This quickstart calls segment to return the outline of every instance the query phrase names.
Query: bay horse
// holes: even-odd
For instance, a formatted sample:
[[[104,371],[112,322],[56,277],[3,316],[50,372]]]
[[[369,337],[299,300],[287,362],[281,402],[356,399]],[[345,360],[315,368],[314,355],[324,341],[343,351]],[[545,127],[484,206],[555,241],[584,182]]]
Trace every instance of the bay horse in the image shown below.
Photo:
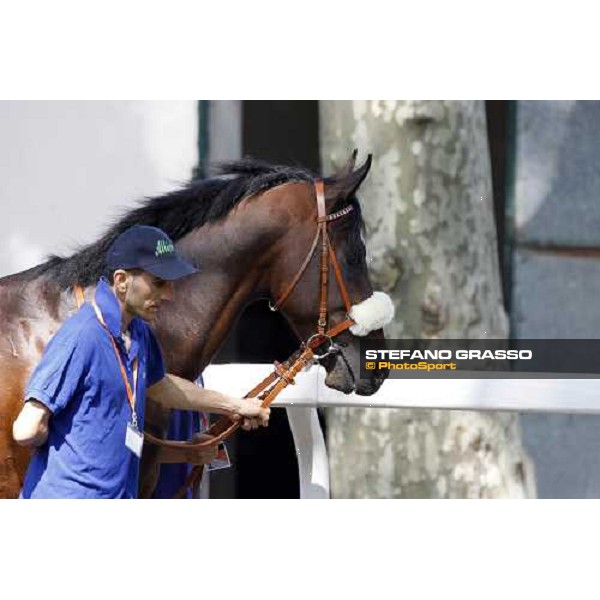
[[[164,355],[167,371],[193,381],[210,362],[246,305],[256,300],[277,298],[297,273],[316,232],[315,176],[304,168],[276,166],[256,160],[247,159],[222,165],[217,176],[198,180],[165,195],[144,200],[117,220],[98,240],[83,247],[69,257],[51,256],[46,262],[28,270],[0,279],[0,498],[18,497],[31,452],[12,441],[12,424],[22,405],[25,386],[46,345],[65,319],[78,310],[73,288],[81,286],[87,299],[93,298],[96,282],[105,272],[105,253],[115,237],[136,223],[159,227],[170,236],[180,254],[199,268],[199,273],[175,283],[175,299],[160,309],[153,324]],[[352,206],[354,210],[328,227],[352,303],[359,303],[374,293],[368,276],[362,232],[363,225],[356,192],[370,169],[371,157],[359,168],[354,167],[356,152],[338,174],[324,179],[327,213]],[[347,330],[336,339],[342,351],[326,357],[322,363],[327,372],[326,385],[346,393],[375,394],[386,375],[374,370],[366,380],[359,377],[359,340]],[[281,311],[300,340],[305,340],[314,333],[319,305],[319,263],[314,257]],[[145,443],[140,480],[140,497],[150,497],[157,477],[156,449]],[[146,428],[157,436],[166,436],[170,413],[147,401]],[[331,284],[328,305],[331,325],[343,320],[347,314],[338,288]],[[372,338],[383,338],[381,328],[367,335]]]

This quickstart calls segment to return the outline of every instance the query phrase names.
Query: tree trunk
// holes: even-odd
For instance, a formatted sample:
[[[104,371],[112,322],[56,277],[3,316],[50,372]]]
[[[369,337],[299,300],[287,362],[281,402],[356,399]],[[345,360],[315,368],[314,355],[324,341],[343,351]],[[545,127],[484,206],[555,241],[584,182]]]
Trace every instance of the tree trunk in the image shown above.
[[[367,229],[367,245],[374,287],[390,294],[396,306],[396,320],[385,329],[390,338],[506,338],[509,324],[502,304],[484,104],[480,102],[452,101],[325,101],[320,103],[321,145],[324,172],[330,172],[344,163],[353,148],[359,148],[359,159],[367,153],[374,153],[374,167],[359,192]],[[331,465],[332,492],[335,497],[456,498],[505,497],[517,498],[535,496],[534,472],[521,444],[518,415],[507,413],[339,408],[328,410],[328,442]]]

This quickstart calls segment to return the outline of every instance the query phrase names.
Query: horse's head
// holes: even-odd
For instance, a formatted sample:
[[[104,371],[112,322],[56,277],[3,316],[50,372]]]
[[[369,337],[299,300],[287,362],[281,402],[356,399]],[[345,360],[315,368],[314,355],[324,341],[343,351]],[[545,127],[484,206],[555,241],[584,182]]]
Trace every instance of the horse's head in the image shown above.
[[[368,379],[360,379],[360,338],[383,339],[382,326],[392,318],[393,306],[388,297],[380,293],[373,294],[366,261],[366,251],[362,234],[363,225],[356,192],[370,169],[371,157],[359,168],[355,169],[356,151],[346,166],[338,174],[324,180],[324,211],[330,218],[326,226],[327,234],[335,253],[334,257],[328,252],[327,257],[329,280],[327,296],[327,330],[345,320],[348,313],[356,321],[355,325],[335,337],[334,351],[320,360],[327,372],[326,385],[346,393],[356,392],[361,395],[370,395],[376,392],[384,380],[387,372],[377,370],[371,371]],[[322,238],[317,238],[318,210],[314,184],[291,184],[289,194],[295,197],[279,205],[286,207],[282,218],[285,223],[285,231],[276,247],[277,258],[270,284],[272,303],[283,312],[301,339],[306,340],[317,331],[322,296],[321,260]],[[335,258],[347,293],[345,299],[335,273]],[[348,312],[347,303],[353,308]],[[310,250],[314,245],[314,252],[310,255]]]

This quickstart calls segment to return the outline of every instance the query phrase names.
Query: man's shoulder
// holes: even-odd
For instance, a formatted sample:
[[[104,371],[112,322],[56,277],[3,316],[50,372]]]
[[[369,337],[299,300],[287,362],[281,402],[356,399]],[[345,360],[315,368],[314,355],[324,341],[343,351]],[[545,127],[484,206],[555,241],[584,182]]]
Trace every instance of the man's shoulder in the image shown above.
[[[102,332],[100,324],[98,323],[91,305],[84,304],[77,312],[64,321],[51,340],[52,344],[64,346],[75,346],[81,348],[95,343]]]

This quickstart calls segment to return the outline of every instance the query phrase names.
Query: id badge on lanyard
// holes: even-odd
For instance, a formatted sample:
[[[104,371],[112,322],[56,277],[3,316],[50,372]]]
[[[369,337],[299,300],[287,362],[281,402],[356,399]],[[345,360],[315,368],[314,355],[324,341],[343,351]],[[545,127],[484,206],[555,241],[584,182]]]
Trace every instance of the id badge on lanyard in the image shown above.
[[[143,433],[138,429],[137,425],[132,422],[128,422],[126,430],[125,443],[126,447],[130,450],[139,458],[141,458],[142,451],[143,447],[144,437]]]
[[[144,436],[143,432],[138,429],[137,416],[135,409],[136,394],[137,390],[138,363],[137,358],[134,360],[133,371],[133,390],[131,389],[125,368],[118,349],[112,335],[108,329],[99,308],[94,301],[92,305],[96,313],[98,320],[105,330],[112,344],[119,367],[125,388],[128,401],[130,405],[132,413],[132,417],[131,421],[127,423],[125,439],[125,446],[139,458],[141,457],[143,446]]]
[[[139,459],[141,457],[144,439],[144,433],[138,427],[137,415],[135,409],[136,388],[132,393],[129,387],[129,383],[124,373],[126,385],[128,392],[128,399],[130,403],[132,411],[132,419],[127,424],[125,439],[125,446],[135,454]],[[133,377],[134,386],[137,386],[138,363],[136,358],[134,362]]]

